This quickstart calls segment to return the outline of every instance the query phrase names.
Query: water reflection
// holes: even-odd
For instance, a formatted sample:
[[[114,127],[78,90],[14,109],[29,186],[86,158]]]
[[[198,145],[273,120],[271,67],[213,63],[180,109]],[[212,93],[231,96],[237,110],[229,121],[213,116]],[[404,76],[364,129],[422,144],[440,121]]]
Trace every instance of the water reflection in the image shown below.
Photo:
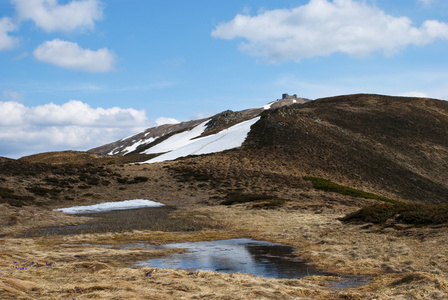
[[[250,239],[228,239],[230,240],[208,241],[189,243],[177,243],[158,246],[159,249],[176,248],[186,248],[189,252],[174,255],[167,257],[152,259],[140,262],[136,265],[143,266],[148,266],[160,268],[177,268],[197,270],[208,270],[229,273],[241,272],[269,278],[298,278],[310,275],[328,275],[328,273],[323,273],[293,254],[296,248],[289,246],[261,241],[257,241]],[[145,246],[141,244],[132,244],[127,247]]]

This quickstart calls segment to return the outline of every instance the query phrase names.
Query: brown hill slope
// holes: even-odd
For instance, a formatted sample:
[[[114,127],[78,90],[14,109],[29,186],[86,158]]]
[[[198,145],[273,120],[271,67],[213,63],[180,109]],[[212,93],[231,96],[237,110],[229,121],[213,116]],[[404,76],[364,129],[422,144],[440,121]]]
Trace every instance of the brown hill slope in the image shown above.
[[[254,125],[245,145],[246,155],[260,156],[275,160],[279,163],[287,163],[291,168],[298,169],[305,173],[328,177],[333,180],[352,183],[363,182],[370,184],[374,188],[406,198],[431,202],[448,201],[448,183],[446,179],[448,174],[448,102],[439,100],[358,94],[321,99],[302,105],[285,107],[264,115],[258,123]]]
[[[301,176],[308,175],[323,177],[339,183],[397,199],[407,199],[435,203],[448,201],[448,102],[430,99],[395,97],[359,94],[320,99],[304,104],[285,107],[263,113],[260,121],[253,125],[246,141],[241,148],[227,152],[195,158],[195,168],[222,180],[228,177],[241,178],[241,186],[251,186],[244,178],[254,181],[257,177],[278,178],[271,183],[286,185],[300,182]]]

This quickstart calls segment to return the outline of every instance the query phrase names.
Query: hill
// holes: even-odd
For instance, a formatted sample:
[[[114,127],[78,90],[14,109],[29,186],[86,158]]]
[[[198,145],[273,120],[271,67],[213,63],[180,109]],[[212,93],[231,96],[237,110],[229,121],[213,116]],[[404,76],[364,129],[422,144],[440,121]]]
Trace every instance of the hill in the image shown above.
[[[155,146],[173,136],[184,132],[192,130],[199,125],[205,122],[203,130],[195,138],[203,137],[215,134],[232,126],[255,117],[265,110],[290,105],[296,103],[305,103],[311,101],[304,98],[290,98],[286,99],[279,99],[259,108],[248,109],[236,112],[228,110],[218,114],[208,119],[202,119],[189,121],[176,124],[168,124],[146,129],[145,131],[136,134],[111,143],[88,150],[88,152],[101,154],[118,155],[122,156],[137,153],[144,153],[148,152],[155,153],[149,150]]]
[[[264,107],[238,112],[226,111],[207,119],[152,128],[136,135],[86,152],[71,151],[43,153],[17,159],[0,158],[0,299],[47,299],[49,294],[61,298],[126,298],[145,299],[158,295],[163,299],[232,298],[301,299],[448,299],[447,231],[448,119],[448,102],[432,99],[395,97],[359,94],[304,101],[276,101]],[[304,260],[331,276],[308,276],[296,279],[263,278],[241,273],[229,274],[199,270],[160,269],[135,265],[147,259],[164,257],[183,250],[153,246],[160,244],[220,240],[238,237],[281,243],[296,247],[299,260]],[[133,199],[146,199],[164,203],[164,207],[135,209],[80,215],[69,215],[53,209]]]
[[[220,130],[214,129],[213,133],[258,115],[262,118],[252,126],[242,147],[235,150],[195,159],[196,169],[214,176],[220,173],[222,168],[233,170],[234,176],[244,178],[241,172],[250,172],[256,177],[269,171],[272,176],[299,178],[306,175],[322,177],[348,186],[360,188],[394,198],[416,200],[433,203],[446,202],[448,198],[448,183],[446,179],[448,172],[448,102],[434,99],[395,97],[379,95],[358,94],[326,98],[280,106],[266,110],[252,110],[250,114],[225,112],[207,120],[201,120],[190,123],[189,131],[200,123],[215,124],[219,118],[221,125]],[[136,152],[157,154],[153,149],[165,149],[174,153],[185,144],[175,145],[171,148],[156,147],[168,138],[185,133],[185,126],[177,131],[171,130],[169,134],[143,147],[141,141],[136,142],[140,147],[130,147]],[[202,136],[198,134],[187,141],[189,143]],[[149,162],[165,160],[155,159]],[[220,181],[229,181],[225,177]]]
[[[377,95],[365,95],[361,94],[320,99],[301,105],[295,105],[264,113],[260,121],[255,124],[250,132],[243,149],[239,151],[239,155],[263,158],[267,161],[276,161],[277,165],[287,164],[290,168],[304,174],[320,176],[352,186],[369,186],[369,190],[383,191],[398,197],[431,202],[448,201],[448,181],[446,180],[448,172],[448,102],[431,99],[392,97]]]

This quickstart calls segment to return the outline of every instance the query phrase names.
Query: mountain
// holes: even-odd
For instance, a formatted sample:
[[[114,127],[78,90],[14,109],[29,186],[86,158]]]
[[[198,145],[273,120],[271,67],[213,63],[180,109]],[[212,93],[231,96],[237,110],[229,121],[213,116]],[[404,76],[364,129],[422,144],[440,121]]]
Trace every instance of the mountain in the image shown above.
[[[278,101],[275,105],[239,112],[226,111],[211,118],[152,128],[131,137],[88,151],[118,155],[136,153],[162,155],[146,162],[157,162],[195,154],[215,153],[214,155],[197,158],[195,168],[206,173],[219,173],[222,168],[233,169],[234,174],[239,174],[244,170],[262,174],[270,170],[275,173],[296,178],[306,175],[320,176],[339,183],[396,198],[416,200],[433,203],[448,202],[448,102],[434,99],[358,94],[319,99],[297,103]],[[226,142],[223,148],[215,143],[225,136],[230,140],[235,139],[239,133],[240,139],[233,146]],[[210,151],[197,151],[208,145]],[[243,122],[248,122],[252,127],[244,127]],[[231,151],[220,152],[231,148],[237,148]]]

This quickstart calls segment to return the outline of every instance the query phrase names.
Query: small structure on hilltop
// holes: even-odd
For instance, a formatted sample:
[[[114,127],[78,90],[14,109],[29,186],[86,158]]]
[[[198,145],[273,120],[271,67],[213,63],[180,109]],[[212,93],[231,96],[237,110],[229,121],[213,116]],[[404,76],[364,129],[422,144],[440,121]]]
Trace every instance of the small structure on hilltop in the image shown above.
[[[299,98],[297,96],[297,94],[289,95],[288,93],[284,93],[283,95],[282,93],[282,100],[291,99],[295,99]]]

